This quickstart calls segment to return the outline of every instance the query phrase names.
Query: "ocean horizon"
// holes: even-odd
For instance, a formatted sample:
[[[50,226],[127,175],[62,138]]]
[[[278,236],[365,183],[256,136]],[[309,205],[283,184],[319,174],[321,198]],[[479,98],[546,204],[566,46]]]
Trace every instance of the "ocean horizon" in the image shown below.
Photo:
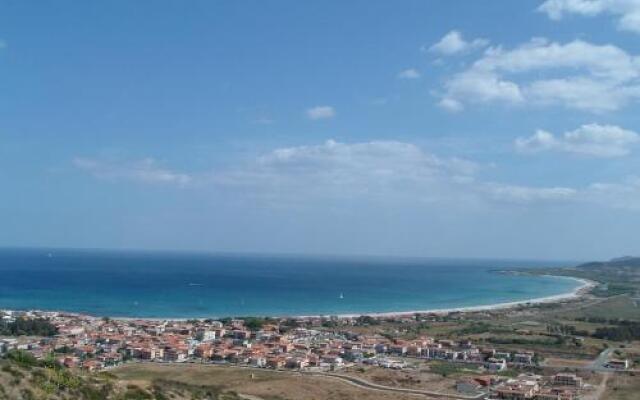
[[[193,253],[183,252],[55,249],[24,249],[0,249],[0,309],[26,310],[31,309],[77,312],[100,316],[140,318],[214,318],[237,316],[347,315],[477,307],[562,295],[573,291],[582,284],[574,280],[560,277],[501,274],[495,270],[565,266],[573,262],[437,258],[405,258],[350,256],[319,256]]]

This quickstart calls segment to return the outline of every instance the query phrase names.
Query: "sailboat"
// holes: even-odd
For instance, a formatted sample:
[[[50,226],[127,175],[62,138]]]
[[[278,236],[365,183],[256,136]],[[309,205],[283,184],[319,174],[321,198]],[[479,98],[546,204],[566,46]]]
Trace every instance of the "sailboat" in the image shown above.
[[[342,292],[341,292],[339,296],[339,299],[344,299],[344,296]]]

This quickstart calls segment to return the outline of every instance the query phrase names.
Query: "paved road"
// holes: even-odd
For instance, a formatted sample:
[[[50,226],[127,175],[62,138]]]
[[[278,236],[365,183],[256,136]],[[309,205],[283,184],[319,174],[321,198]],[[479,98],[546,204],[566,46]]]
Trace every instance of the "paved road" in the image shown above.
[[[606,367],[607,364],[610,358],[611,353],[616,350],[613,348],[607,348],[600,353],[595,359],[588,364],[583,366],[576,366],[566,367],[572,369],[583,370],[602,373],[606,373],[615,372],[616,370]],[[544,366],[553,367],[558,367],[552,364],[544,364]]]
[[[606,367],[607,362],[608,363],[611,353],[616,349],[612,348],[607,348],[598,355],[598,356],[586,369],[596,372],[611,372],[611,369]]]

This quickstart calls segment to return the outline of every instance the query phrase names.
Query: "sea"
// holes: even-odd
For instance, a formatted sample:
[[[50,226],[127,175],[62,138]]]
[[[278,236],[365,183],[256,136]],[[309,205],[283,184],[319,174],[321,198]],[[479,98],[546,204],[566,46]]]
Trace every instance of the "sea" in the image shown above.
[[[403,312],[481,306],[552,296],[570,292],[581,284],[569,278],[504,274],[497,270],[564,266],[572,263],[513,260],[358,257],[295,256],[287,255],[254,255],[129,251],[37,249],[0,249],[0,309],[25,310],[37,309],[76,312],[99,316],[142,318],[211,318],[233,316],[278,316],[347,315],[370,313]]]

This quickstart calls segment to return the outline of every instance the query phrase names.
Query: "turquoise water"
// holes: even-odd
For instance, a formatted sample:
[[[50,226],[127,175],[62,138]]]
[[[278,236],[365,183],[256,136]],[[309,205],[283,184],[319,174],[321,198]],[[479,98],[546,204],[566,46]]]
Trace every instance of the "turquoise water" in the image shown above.
[[[518,276],[495,273],[492,269],[553,266],[548,263],[498,260],[410,259],[218,255],[159,252],[134,252],[25,249],[0,249],[0,308],[60,310],[89,313],[100,316],[147,317],[213,317],[259,315],[330,315],[375,312],[408,311],[486,305],[550,296],[568,292],[579,286],[578,282],[565,278]]]

